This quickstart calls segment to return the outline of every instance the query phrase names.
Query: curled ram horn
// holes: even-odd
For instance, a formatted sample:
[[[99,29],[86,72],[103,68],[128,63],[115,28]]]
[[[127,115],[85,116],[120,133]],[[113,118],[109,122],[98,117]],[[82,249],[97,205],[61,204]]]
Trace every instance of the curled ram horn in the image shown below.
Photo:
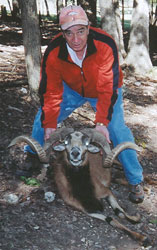
[[[126,149],[133,149],[137,151],[140,151],[139,147],[134,143],[130,142],[124,142],[118,145],[113,149],[111,151],[109,154],[107,154],[106,158],[105,158],[103,163],[104,167],[111,167],[115,159],[118,155],[121,152]]]
[[[42,147],[36,140],[29,136],[25,135],[20,135],[22,136],[19,136],[13,139],[9,145],[8,146],[9,149],[11,147],[18,143],[22,142],[26,142],[31,148],[34,152],[36,152],[38,156],[40,161],[44,163],[48,163],[48,159],[45,151]]]
[[[111,150],[109,143],[108,143],[106,138],[99,132],[94,129],[90,128],[86,128],[81,131],[81,132],[87,135],[91,138],[91,142],[94,142],[101,146],[101,147],[106,154],[106,158],[105,156],[103,162],[104,167],[111,167],[113,163],[115,163],[119,165],[122,165],[115,159],[120,152],[126,149],[133,149],[139,151],[139,147],[134,143],[130,142],[124,142],[118,145],[113,149]]]
[[[22,135],[17,137],[12,140],[8,147],[11,147],[18,143],[22,142],[26,142],[31,148],[34,152],[36,152],[38,156],[40,161],[43,163],[48,163],[49,161],[49,157],[51,150],[51,144],[52,146],[55,142],[63,140],[65,136],[73,132],[74,131],[73,128],[60,128],[62,129],[58,129],[55,131],[53,133],[50,137],[46,142],[43,148],[36,140],[31,137],[26,135]]]

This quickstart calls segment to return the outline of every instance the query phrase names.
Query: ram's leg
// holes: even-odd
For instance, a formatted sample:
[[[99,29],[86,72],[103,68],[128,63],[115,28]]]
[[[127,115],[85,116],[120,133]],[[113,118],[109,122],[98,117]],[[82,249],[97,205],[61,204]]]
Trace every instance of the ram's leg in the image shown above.
[[[96,218],[103,221],[107,222],[112,226],[116,228],[118,228],[123,231],[129,235],[133,238],[140,241],[142,244],[142,245],[146,247],[146,246],[150,245],[150,241],[148,237],[146,236],[131,230],[122,224],[117,221],[117,220],[113,218],[108,216],[109,217],[107,217],[102,214],[95,213],[91,213],[89,214],[88,212],[88,215],[94,218]]]
[[[134,223],[136,223],[140,221],[140,216],[139,214],[132,216],[127,214],[123,209],[124,208],[121,208],[116,199],[110,190],[109,193],[109,194],[106,199],[107,199],[107,200],[113,209],[116,215],[120,217],[120,218],[124,218],[125,217],[130,221]]]

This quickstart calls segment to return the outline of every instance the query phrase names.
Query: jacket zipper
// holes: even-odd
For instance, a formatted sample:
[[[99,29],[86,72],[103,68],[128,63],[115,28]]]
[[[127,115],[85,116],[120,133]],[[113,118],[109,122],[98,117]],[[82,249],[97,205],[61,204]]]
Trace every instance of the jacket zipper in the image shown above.
[[[68,62],[72,64],[76,64],[75,65],[80,68],[81,71],[81,74],[85,82],[86,80],[82,67],[81,68],[75,63],[74,62],[70,62],[68,59],[67,63]],[[82,83],[82,95],[84,98],[84,87]]]
[[[82,67],[81,70],[81,74],[84,80],[85,82],[86,80]],[[82,83],[82,95],[84,98],[84,87]]]

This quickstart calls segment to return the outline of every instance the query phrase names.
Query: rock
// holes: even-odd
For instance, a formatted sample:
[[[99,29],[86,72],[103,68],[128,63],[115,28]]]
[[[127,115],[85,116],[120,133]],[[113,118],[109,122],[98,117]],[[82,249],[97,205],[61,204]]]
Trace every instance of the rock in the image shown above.
[[[17,195],[10,193],[12,194],[5,194],[4,197],[3,197],[6,202],[10,204],[17,204],[19,200],[19,197]]]
[[[109,246],[108,249],[111,250],[115,250],[118,249],[114,246]]]
[[[137,81],[133,84],[138,87],[141,85],[141,82]]]
[[[52,192],[45,192],[45,193],[44,197],[47,202],[53,202],[55,198],[55,194]]]
[[[27,89],[22,87],[20,91],[24,94],[27,94],[28,90],[27,92]]]

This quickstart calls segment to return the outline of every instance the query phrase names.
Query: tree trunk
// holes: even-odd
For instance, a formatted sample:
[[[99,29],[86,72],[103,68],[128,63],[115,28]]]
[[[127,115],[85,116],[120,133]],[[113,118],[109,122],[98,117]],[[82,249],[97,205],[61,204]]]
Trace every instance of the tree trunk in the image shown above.
[[[11,7],[10,0],[7,0],[9,6],[10,12],[12,11]]]
[[[19,5],[18,0],[12,0],[13,8],[12,13],[12,17],[13,21],[17,21],[19,13]]]
[[[124,32],[124,0],[120,1],[122,2],[122,26]]]
[[[147,0],[134,0],[134,5],[132,18],[131,25],[131,29],[129,42],[128,49],[128,54],[126,60],[127,65],[129,65],[134,69],[136,73],[143,74],[151,70],[152,69],[152,65],[149,54],[149,1]]]
[[[101,25],[102,29],[109,33],[115,40],[117,44],[118,45],[119,45],[119,41],[117,29],[116,23],[115,14],[113,6],[113,4],[112,0],[105,1],[101,0],[100,1],[100,9],[101,21]]]
[[[22,22],[23,34],[23,41],[25,52],[25,58],[27,73],[29,86],[31,95],[34,100],[38,101],[38,90],[40,78],[40,72],[41,52],[41,38],[39,26],[39,20],[37,14],[37,10],[36,1],[34,0],[24,0],[26,1],[21,1]]]
[[[44,0],[46,8],[47,14],[47,16],[50,16],[49,12],[49,8],[48,5],[47,0]]]
[[[57,19],[59,24],[59,14],[60,10],[64,7],[63,2],[63,0],[56,0],[57,14]]]
[[[125,51],[123,42],[122,25],[121,27],[120,15],[118,11],[117,2],[119,1],[114,1],[114,5],[112,0],[105,1],[101,0],[99,0],[100,6],[101,24],[102,29],[104,30],[111,35],[114,39],[117,45],[119,52],[120,64],[123,64],[124,60],[123,59],[123,54],[125,57]]]
[[[123,32],[122,24],[120,15],[119,4],[119,0],[113,0],[114,2],[114,7],[116,22],[117,28],[119,39],[119,50],[123,58],[126,58],[127,55],[125,49],[124,45]],[[122,58],[121,61],[121,65],[123,61],[123,60]]]
[[[6,7],[3,5],[1,5],[1,18],[3,21],[7,21],[7,14]]]

